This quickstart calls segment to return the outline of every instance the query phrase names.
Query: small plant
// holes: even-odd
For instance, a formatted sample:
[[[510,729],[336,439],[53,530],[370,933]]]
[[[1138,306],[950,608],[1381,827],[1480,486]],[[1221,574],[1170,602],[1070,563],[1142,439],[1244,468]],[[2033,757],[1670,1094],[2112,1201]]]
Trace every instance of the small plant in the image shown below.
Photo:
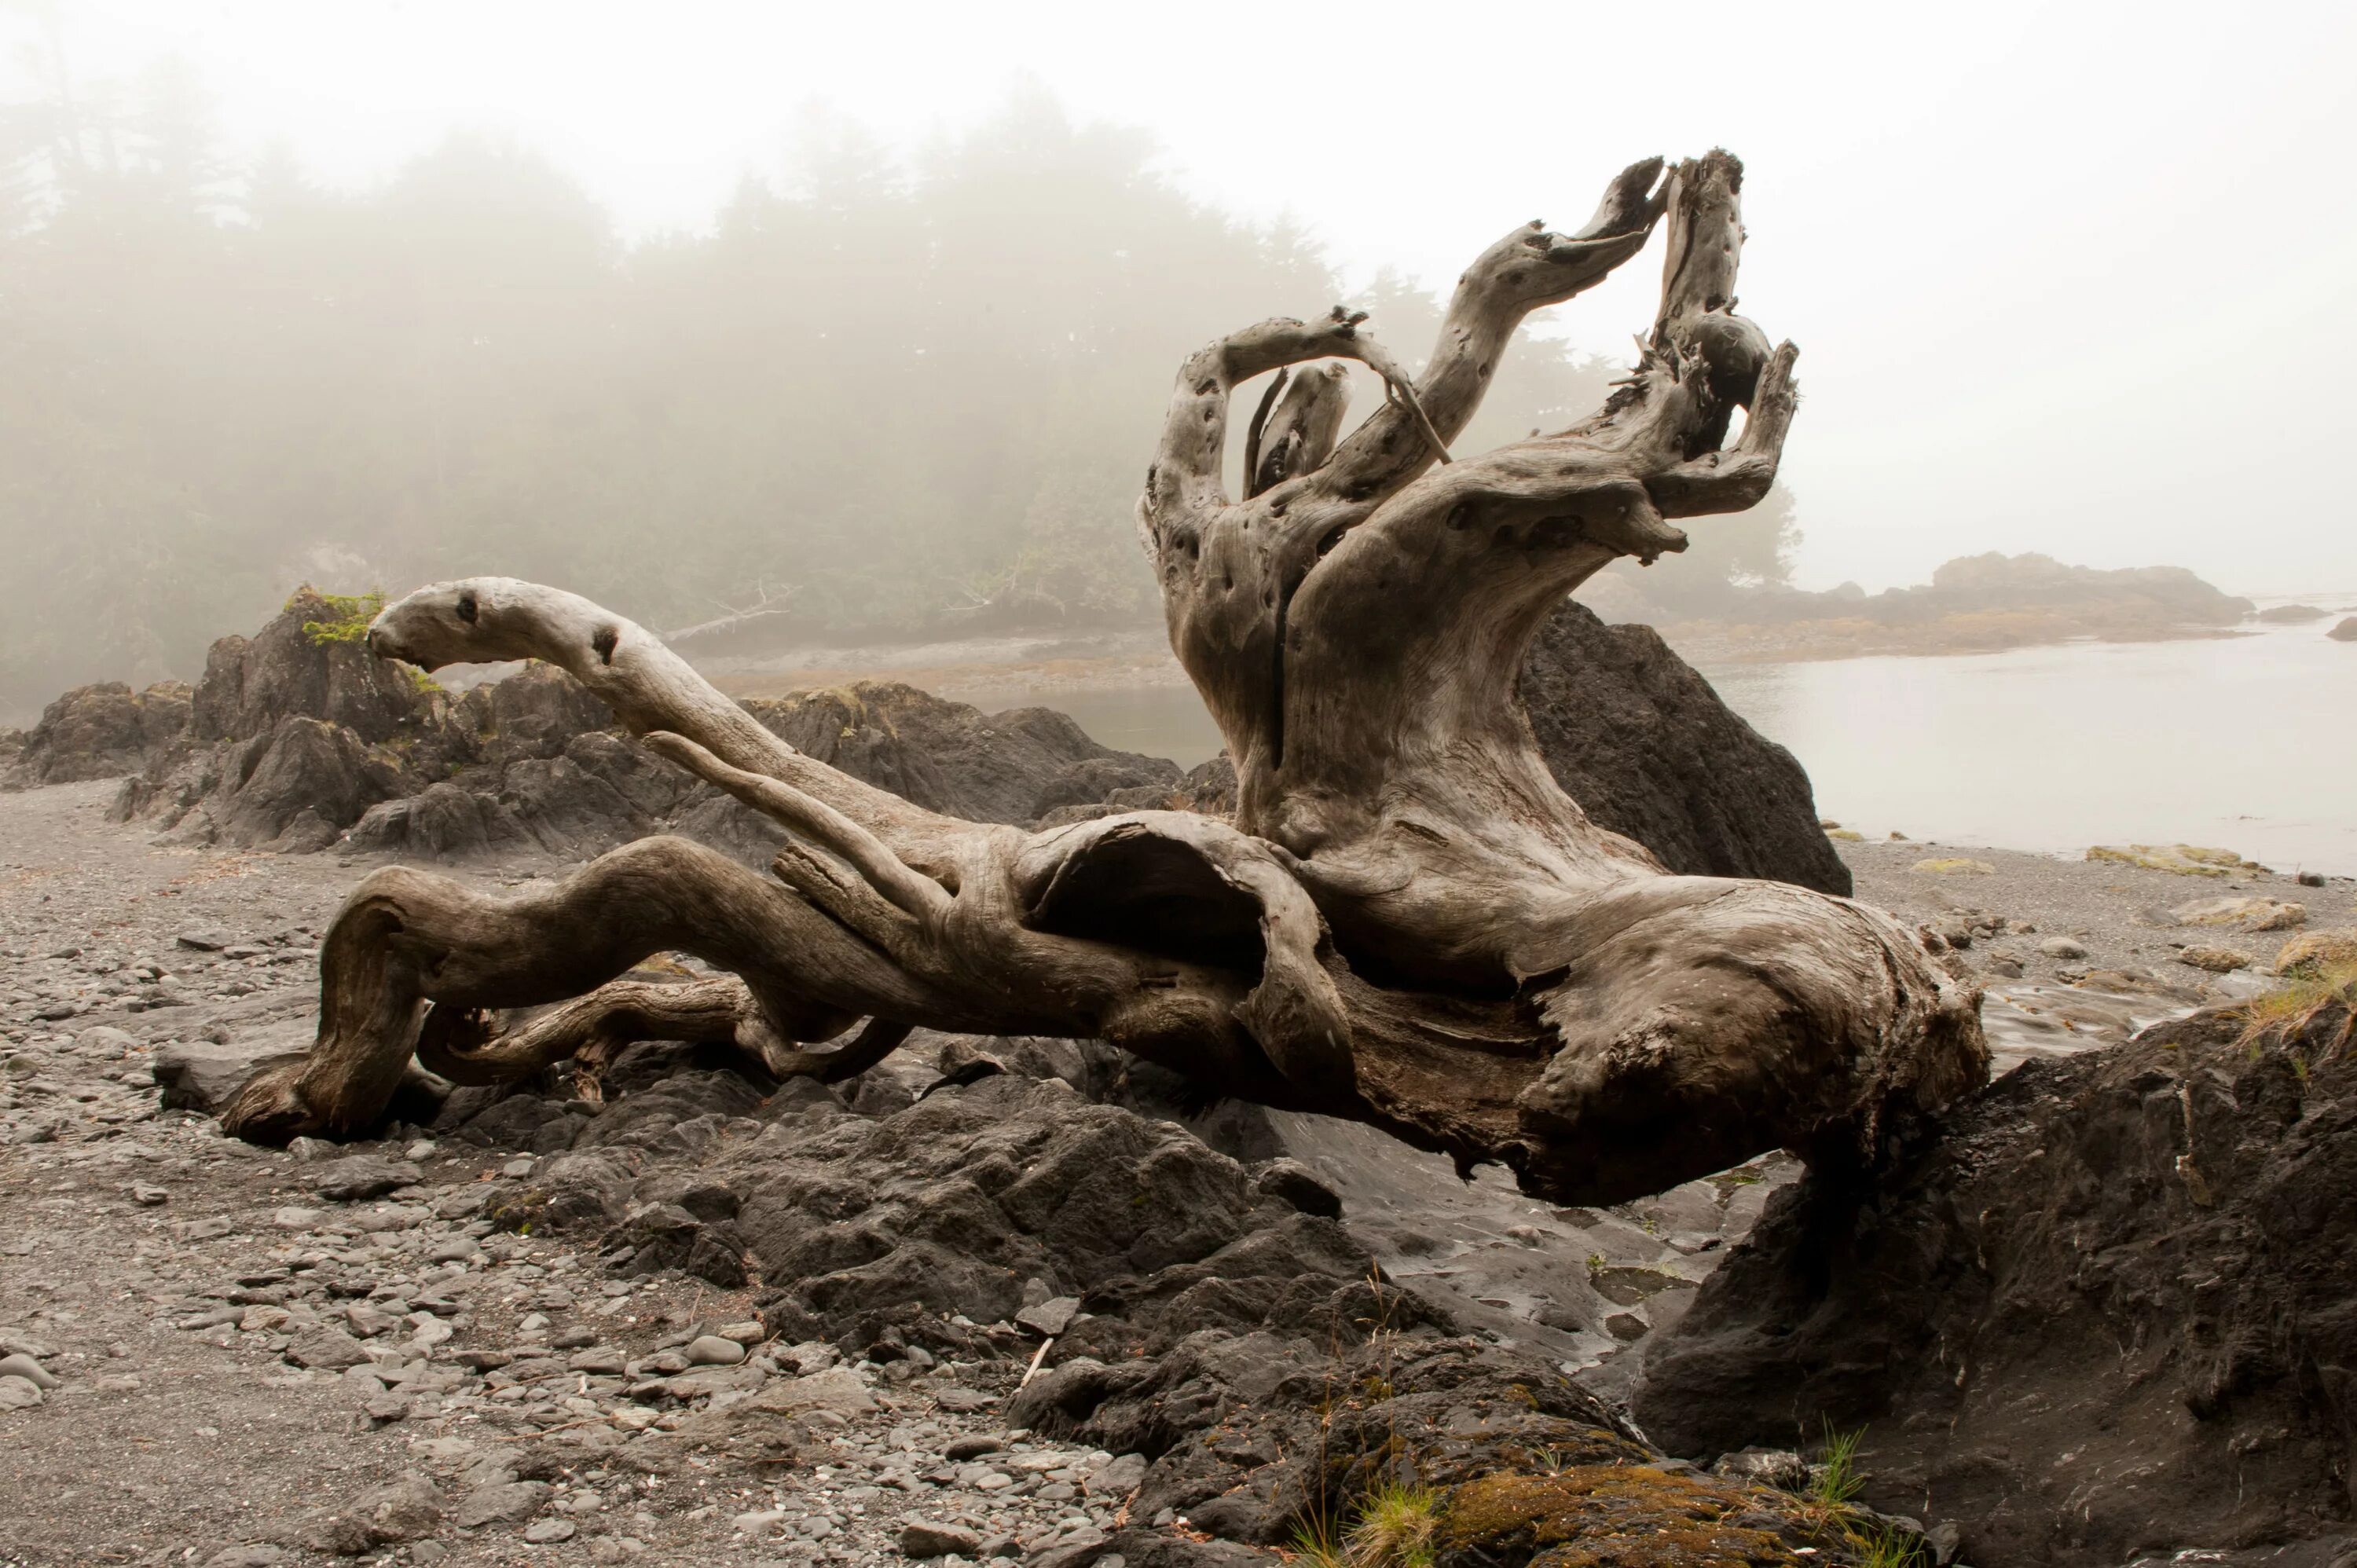
[[[1813,1499],[1830,1508],[1844,1508],[1860,1490],[1864,1482],[1856,1466],[1857,1453],[1865,1432],[1863,1428],[1837,1434],[1827,1421],[1824,1426],[1824,1445],[1811,1482],[1809,1495]]]
[[[1433,1559],[1431,1542],[1438,1523],[1440,1496],[1434,1489],[1385,1481],[1370,1492],[1346,1538],[1345,1558],[1351,1568],[1430,1568]]]
[[[2241,1042],[2256,1049],[2271,1040],[2286,1040],[2305,1031],[2319,1016],[2338,1005],[2343,1012],[2341,1024],[2325,1050],[2337,1051],[2348,1045],[2357,1029],[2357,959],[2306,962],[2293,969],[2285,985],[2253,997],[2241,1005],[2245,1023]]]
[[[1852,1533],[1852,1539],[1858,1549],[1859,1568],[1924,1568],[1926,1555],[1921,1539],[1896,1528],[1885,1527],[1867,1534]]]
[[[321,601],[328,607],[332,619],[307,620],[302,628],[307,639],[316,646],[361,643],[371,624],[384,604],[384,596],[380,589],[358,596],[319,595]]]
[[[1295,1525],[1290,1541],[1290,1549],[1297,1557],[1316,1568],[1347,1568],[1344,1559],[1332,1542],[1330,1527],[1327,1520],[1320,1518],[1298,1522]]]

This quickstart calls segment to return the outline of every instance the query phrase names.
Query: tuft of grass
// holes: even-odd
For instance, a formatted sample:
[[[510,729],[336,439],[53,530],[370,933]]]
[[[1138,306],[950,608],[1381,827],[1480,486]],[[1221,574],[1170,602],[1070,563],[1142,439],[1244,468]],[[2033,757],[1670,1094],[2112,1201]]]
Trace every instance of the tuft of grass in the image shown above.
[[[2266,1044],[2286,1042],[2305,1033],[2319,1017],[2337,1006],[2343,1011],[2342,1022],[2325,1049],[2335,1052],[2349,1045],[2357,1031],[2357,959],[2338,959],[2297,966],[2282,986],[2249,998],[2240,1007],[2245,1024],[2238,1043],[2255,1050]],[[2296,1069],[2305,1076],[2305,1060]]]
[[[1305,1521],[1296,1523],[1289,1544],[1292,1553],[1313,1568],[1348,1568],[1343,1558],[1332,1541],[1329,1526],[1323,1519]]]
[[[380,589],[358,596],[320,595],[320,598],[328,607],[332,619],[305,621],[302,630],[313,645],[358,644],[364,639],[369,626],[384,605],[384,595]]]
[[[1864,1427],[1838,1434],[1828,1421],[1824,1426],[1824,1443],[1808,1496],[1831,1509],[1846,1506],[1862,1487],[1864,1478],[1857,1469],[1857,1454],[1864,1434]]]
[[[1864,1535],[1852,1532],[1852,1539],[1858,1551],[1859,1568],[1924,1568],[1925,1555],[1920,1539],[1893,1528],[1887,1527]]]
[[[1440,1517],[1440,1496],[1436,1490],[1385,1481],[1369,1493],[1345,1539],[1345,1556],[1350,1568],[1430,1568],[1433,1561],[1432,1541]]]

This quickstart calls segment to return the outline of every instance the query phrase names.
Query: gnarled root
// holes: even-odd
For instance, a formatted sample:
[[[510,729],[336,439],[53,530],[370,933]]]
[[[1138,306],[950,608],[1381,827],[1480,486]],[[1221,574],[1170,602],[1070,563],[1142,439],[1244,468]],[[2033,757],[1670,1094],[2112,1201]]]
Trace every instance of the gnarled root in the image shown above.
[[[554,890],[499,900],[414,870],[382,870],[361,883],[323,947],[321,1033],[311,1057],[257,1078],[224,1118],[230,1131],[262,1141],[365,1127],[418,1058],[456,1079],[504,1081],[656,1035],[734,1044],[778,1072],[854,1073],[920,1025],[953,1032],[1101,1037],[1235,1098],[1363,1121],[1460,1162],[1506,1161],[1529,1191],[1562,1201],[1612,1202],[1708,1173],[1778,1145],[1845,1165],[1872,1164],[1895,1125],[1943,1105],[1986,1075],[1974,992],[1944,977],[1909,932],[1863,906],[1776,884],[1669,876],[1641,846],[1599,829],[1551,780],[1512,688],[1533,634],[1562,595],[1619,554],[1648,561],[1685,542],[1670,520],[1749,507],[1773,481],[1795,404],[1794,354],[1734,312],[1741,166],[1717,152],[1669,171],[1655,158],[1630,166],[1577,233],[1521,228],[1486,250],[1462,275],[1434,354],[1413,381],[1349,315],[1266,321],[1205,348],[1184,364],[1138,512],[1179,655],[1227,737],[1240,776],[1238,822],[1146,811],[1035,834],[942,817],[833,771],[767,731],[641,628],[577,596],[500,577],[436,585],[385,608],[368,634],[372,651],[425,665],[537,657],[571,671],[654,749],[788,828],[771,879],[679,839],[651,839],[604,856]],[[1639,252],[1666,213],[1670,244],[1658,316],[1636,372],[1595,416],[1560,434],[1448,462],[1505,346],[1529,310],[1580,293]],[[1222,492],[1227,402],[1246,377],[1340,359],[1370,365],[1388,384],[1386,405],[1344,438],[1338,377],[1312,371],[1264,404],[1243,501]],[[663,986],[615,978],[662,949],[688,951],[736,977]],[[798,1048],[866,1018],[866,1031],[831,1053]],[[486,1011],[560,1004],[498,1033]]]

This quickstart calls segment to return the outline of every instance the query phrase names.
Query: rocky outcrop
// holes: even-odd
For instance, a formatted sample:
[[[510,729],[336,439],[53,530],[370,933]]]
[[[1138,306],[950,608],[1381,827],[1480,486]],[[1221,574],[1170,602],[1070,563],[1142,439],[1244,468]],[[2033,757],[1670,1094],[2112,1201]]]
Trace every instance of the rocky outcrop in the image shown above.
[[[1789,751],[1762,736],[1724,703],[1705,680],[1646,626],[1607,626],[1581,603],[1567,599],[1541,628],[1520,675],[1520,694],[1556,782],[1599,824],[1645,844],[1674,873],[1781,880],[1846,897],[1852,891],[1852,876],[1821,830],[1807,774]]]
[[[1181,771],[1168,760],[1114,751],[1092,740],[1069,715],[1041,706],[990,714],[891,682],[861,682],[852,686],[749,701],[744,705],[769,728],[811,757],[934,811],[975,821],[1028,824],[1061,808],[1101,803],[1120,791],[1143,790],[1159,806],[1180,786]]]
[[[402,670],[370,656],[357,640],[333,634],[357,613],[306,585],[254,637],[227,636],[212,645],[203,677],[189,697],[186,728],[127,781],[112,812],[116,820],[150,819],[181,843],[257,845],[295,852],[319,850],[335,842],[371,805],[418,787],[423,773],[445,763],[437,746],[440,694],[415,682]]]
[[[2357,1545],[2357,1075],[2344,1011],[2332,1006],[2287,1038],[2248,1041],[2242,1015],[2219,1010],[2157,1026],[2115,1050],[2027,1063],[1964,1106],[1870,1193],[1845,1192],[1811,1176],[1779,1198],[1674,1329],[1655,1342],[1634,1413],[1650,1436],[1693,1457],[1862,1424],[1867,1498],[1963,1520],[1964,1553],[1980,1563],[2110,1565],[2163,1547],[2257,1548],[2310,1540]]]
[[[553,1152],[485,1211],[500,1227],[575,1240],[622,1276],[680,1271],[732,1288],[758,1276],[760,1326],[801,1361],[1040,1365],[1004,1402],[1002,1424],[1126,1459],[1127,1528],[1075,1542],[1074,1563],[1115,1552],[1135,1562],[1190,1564],[1275,1562],[1265,1549],[1347,1533],[1386,1481],[1418,1487],[1437,1564],[1527,1563],[1538,1547],[1651,1537],[1750,1564],[1851,1563],[1896,1522],[1821,1506],[1747,1475],[1705,1476],[1668,1460],[1548,1359],[1466,1336],[1444,1308],[1394,1282],[1339,1219],[1335,1192],[1294,1161],[1231,1159],[1171,1122],[1085,1099],[1075,1082],[1107,1090],[1102,1060],[1072,1042],[952,1040],[938,1054],[947,1076],[909,1098],[930,1073],[888,1064],[845,1094],[804,1081],[767,1095],[736,1072],[700,1066],[677,1047],[642,1047],[618,1067],[612,1103],[453,1097],[440,1126],[446,1136]],[[726,1453],[736,1433],[716,1403],[694,1434]],[[747,1403],[751,1424],[794,1391]],[[1786,1479],[1805,1485],[1807,1468],[1787,1455]],[[1027,1070],[971,1071],[982,1060]]]
[[[0,788],[27,788],[115,777],[138,771],[178,740],[189,724],[192,689],[181,682],[161,682],[135,694],[123,682],[109,682],[76,688],[49,703],[37,725],[24,734],[14,764],[0,774]]]
[[[199,685],[133,695],[118,684],[68,693],[27,738],[13,776],[34,782],[135,769],[115,806],[116,820],[153,822],[177,841],[307,851],[328,846],[433,861],[540,854],[582,859],[653,832],[680,832],[764,865],[780,843],[773,824],[656,759],[613,728],[611,714],[560,670],[538,664],[455,695],[367,652],[348,632],[356,610],[306,587],[256,635],[220,639]],[[1849,875],[1818,828],[1807,778],[1789,753],[1756,734],[1649,629],[1605,626],[1582,606],[1566,602],[1543,630],[1522,673],[1521,693],[1555,776],[1599,823],[1646,844],[1675,872],[1781,879],[1846,894]],[[1136,809],[1232,810],[1235,773],[1223,757],[1183,774],[1172,762],[1102,746],[1067,715],[1040,706],[991,714],[888,681],[746,701],[764,725],[813,757],[931,809],[982,822],[1056,825]]]

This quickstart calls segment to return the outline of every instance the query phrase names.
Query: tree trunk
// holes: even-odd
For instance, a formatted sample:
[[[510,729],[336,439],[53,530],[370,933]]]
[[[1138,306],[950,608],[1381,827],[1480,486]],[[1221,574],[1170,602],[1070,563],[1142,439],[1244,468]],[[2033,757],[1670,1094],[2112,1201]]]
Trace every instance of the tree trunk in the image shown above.
[[[774,737],[643,629],[570,594],[500,578],[436,585],[386,608],[369,633],[373,652],[423,665],[538,657],[572,671],[657,751],[785,825],[794,837],[767,879],[678,839],[651,839],[602,857],[554,891],[505,901],[405,868],[364,878],[324,945],[322,1031],[311,1058],[250,1084],[225,1121],[247,1137],[356,1132],[374,1121],[414,1055],[449,1076],[496,1081],[649,1036],[732,1041],[781,1072],[861,1071],[911,1027],[1102,1037],[1233,1097],[1363,1121],[1470,1165],[1502,1160],[1531,1192],[1562,1202],[1617,1202],[1785,1146],[1813,1161],[1871,1165],[1893,1122],[1936,1109],[1986,1076],[1975,993],[1942,974],[1911,935],[1878,910],[1782,884],[1669,875],[1641,845],[1598,828],[1550,779],[1512,685],[1531,639],[1561,597],[1609,560],[1683,549],[1674,519],[1746,509],[1770,488],[1792,413],[1794,352],[1734,313],[1741,166],[1717,152],[1669,172],[1651,159],[1619,177],[1588,225],[1568,237],[1530,224],[1490,247],[1461,277],[1431,360],[1414,381],[1348,316],[1265,322],[1205,348],[1183,365],[1137,521],[1160,580],[1173,646],[1224,732],[1240,777],[1237,821],[1146,811],[1034,833],[944,818],[834,772]],[[1662,308],[1635,371],[1597,414],[1569,430],[1456,462],[1448,456],[1524,316],[1590,287],[1641,250],[1667,215]],[[1252,426],[1244,501],[1222,491],[1228,404],[1242,381],[1297,364],[1360,360],[1385,380],[1385,404],[1342,440],[1343,379],[1327,363],[1265,397]],[[642,983],[602,983],[663,949],[691,952],[739,977],[657,995]],[[578,998],[556,1014],[500,1036],[482,1010]],[[795,1051],[865,1019],[868,1030],[838,1052]]]

